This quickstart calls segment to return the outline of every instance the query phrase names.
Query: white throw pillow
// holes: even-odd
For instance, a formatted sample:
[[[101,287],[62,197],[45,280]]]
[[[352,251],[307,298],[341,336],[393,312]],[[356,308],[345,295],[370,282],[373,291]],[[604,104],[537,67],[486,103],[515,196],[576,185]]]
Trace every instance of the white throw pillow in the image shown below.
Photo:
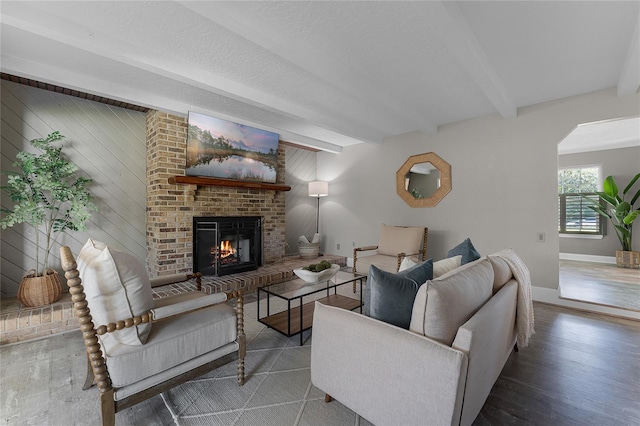
[[[143,314],[153,308],[153,298],[148,276],[144,264],[132,255],[109,248],[105,244],[89,239],[78,255],[78,268],[93,320],[97,326],[128,319],[134,316]],[[145,343],[151,328],[151,324],[147,323],[116,331],[112,334],[113,338],[123,344],[132,345],[141,345]]]
[[[436,278],[460,266],[461,266],[462,255],[459,255],[444,259],[434,262],[433,276]]]
[[[408,269],[418,264],[410,258],[408,257],[404,257],[402,261],[398,270],[398,272]]]

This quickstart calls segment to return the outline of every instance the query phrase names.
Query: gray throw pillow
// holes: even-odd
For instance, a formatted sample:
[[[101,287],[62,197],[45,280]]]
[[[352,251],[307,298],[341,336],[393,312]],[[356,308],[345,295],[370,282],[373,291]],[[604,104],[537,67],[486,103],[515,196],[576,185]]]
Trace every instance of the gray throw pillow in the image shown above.
[[[481,257],[480,253],[475,249],[469,237],[464,240],[464,241],[449,251],[447,257],[451,257],[461,255],[462,257],[461,261],[461,265],[477,260]]]
[[[424,262],[406,270],[395,274],[384,271],[373,265],[370,268],[365,291],[363,313],[374,318],[407,329],[410,323],[414,299],[418,289],[422,284],[433,277],[433,259]]]
[[[415,281],[420,286],[428,280],[433,279],[433,259],[429,259],[426,261],[418,264],[397,273],[397,275],[411,279]],[[365,292],[363,296],[363,314],[370,317],[371,285],[371,271],[370,269],[365,288]]]

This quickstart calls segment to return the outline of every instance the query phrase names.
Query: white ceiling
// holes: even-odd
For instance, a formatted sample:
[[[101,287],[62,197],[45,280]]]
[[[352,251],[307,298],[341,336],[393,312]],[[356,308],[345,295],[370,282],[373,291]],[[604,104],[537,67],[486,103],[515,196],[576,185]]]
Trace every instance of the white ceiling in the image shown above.
[[[355,143],[383,143],[388,137],[413,131],[436,132],[439,125],[496,113],[507,119],[515,117],[520,107],[617,86],[619,97],[637,92],[640,85],[640,2],[593,1],[472,2],[428,1],[419,2],[327,1],[293,2],[72,1],[16,2],[4,0],[1,5],[1,68],[4,72],[182,115],[195,111],[278,132],[284,140],[335,152]]]

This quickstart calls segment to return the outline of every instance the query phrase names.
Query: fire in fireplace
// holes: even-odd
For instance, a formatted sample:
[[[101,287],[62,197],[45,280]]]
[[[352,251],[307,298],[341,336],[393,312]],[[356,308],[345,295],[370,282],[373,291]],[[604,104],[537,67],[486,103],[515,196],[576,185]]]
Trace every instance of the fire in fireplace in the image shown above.
[[[261,228],[261,217],[193,217],[193,224],[194,235],[193,246],[194,271],[207,275],[222,276],[228,274],[253,270],[261,265],[261,251],[262,247]]]

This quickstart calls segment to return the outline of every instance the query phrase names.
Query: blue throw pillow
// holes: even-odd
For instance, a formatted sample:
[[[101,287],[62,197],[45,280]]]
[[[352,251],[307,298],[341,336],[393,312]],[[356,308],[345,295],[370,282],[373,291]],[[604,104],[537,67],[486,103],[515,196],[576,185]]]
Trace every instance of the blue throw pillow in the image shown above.
[[[481,257],[480,253],[475,249],[470,239],[468,238],[449,251],[447,257],[451,257],[459,255],[462,255],[461,265],[477,260]]]
[[[420,285],[424,284],[428,280],[433,279],[433,259],[429,259],[423,262],[397,273],[399,275],[411,279],[415,281]]]
[[[418,289],[426,281],[433,278],[433,259],[424,262],[406,270],[395,274],[381,270],[373,264],[370,268],[365,290],[364,301],[364,314],[406,329],[409,328],[414,300]]]

